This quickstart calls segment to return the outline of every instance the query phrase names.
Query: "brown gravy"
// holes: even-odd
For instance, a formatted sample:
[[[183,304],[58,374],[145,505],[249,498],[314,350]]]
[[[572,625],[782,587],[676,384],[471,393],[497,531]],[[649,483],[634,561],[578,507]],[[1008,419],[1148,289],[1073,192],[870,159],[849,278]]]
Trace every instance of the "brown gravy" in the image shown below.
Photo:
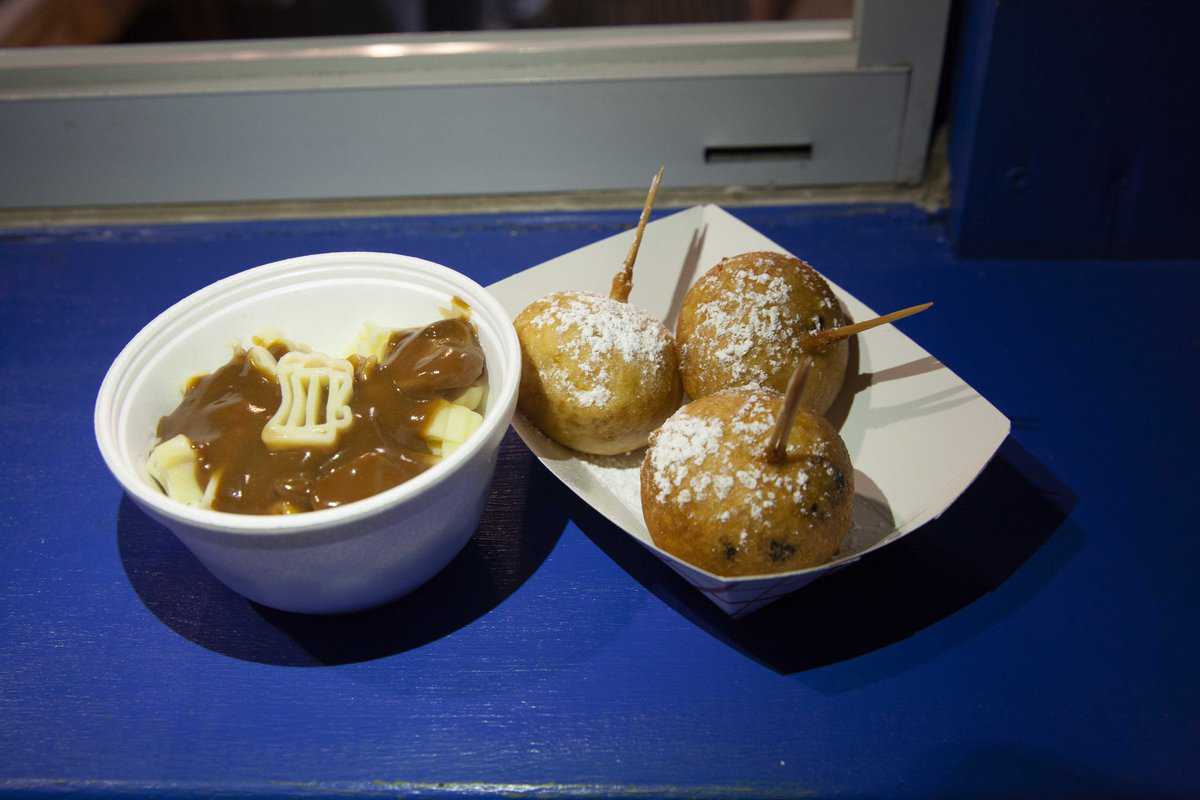
[[[356,373],[350,406],[355,420],[332,448],[271,450],[261,440],[262,429],[278,408],[282,398],[276,380],[252,364],[244,350],[215,372],[192,380],[179,407],[159,421],[157,435],[162,442],[182,433],[190,439],[197,456],[197,481],[202,487],[216,475],[220,478],[212,509],[247,514],[289,513],[335,507],[373,495],[411,479],[437,462],[421,435],[436,400],[447,398],[476,383],[486,371],[483,353],[473,326],[464,319],[452,317],[417,329],[397,331],[389,338],[384,359],[350,357]],[[277,343],[269,348],[277,359],[288,351]]]

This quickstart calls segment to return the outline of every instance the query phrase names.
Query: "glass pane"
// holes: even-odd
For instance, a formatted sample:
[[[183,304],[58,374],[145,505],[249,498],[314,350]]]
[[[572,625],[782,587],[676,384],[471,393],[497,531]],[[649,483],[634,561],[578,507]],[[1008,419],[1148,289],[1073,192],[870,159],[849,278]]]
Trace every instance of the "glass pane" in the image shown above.
[[[589,0],[85,0],[0,0],[0,47],[57,46],[108,43],[152,43],[423,32],[561,28],[692,23],[850,19],[854,0]]]

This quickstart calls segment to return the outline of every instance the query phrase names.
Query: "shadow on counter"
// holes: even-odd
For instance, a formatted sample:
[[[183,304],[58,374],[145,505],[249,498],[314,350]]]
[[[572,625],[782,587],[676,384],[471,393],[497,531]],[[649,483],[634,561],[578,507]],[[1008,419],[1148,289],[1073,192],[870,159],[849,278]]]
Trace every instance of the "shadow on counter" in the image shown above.
[[[896,542],[739,620],[727,616],[649,551],[580,500],[572,503],[569,514],[581,530],[643,586],[710,634],[781,674],[792,674],[853,659],[902,640],[950,616],[1002,585],[1054,536],[1059,544],[1018,589],[1006,593],[1004,612],[1022,604],[1057,573],[1081,546],[1082,533],[1065,521],[1075,503],[1074,495],[1010,437],[978,478],[942,516]],[[830,684],[814,687],[830,693],[851,687]],[[978,630],[958,630],[958,640],[974,634]],[[846,679],[869,684],[870,676]],[[995,620],[985,619],[976,624],[981,629]],[[914,655],[920,662],[937,654]]]
[[[466,626],[499,605],[531,576],[553,549],[566,524],[566,510],[560,504],[540,502],[558,484],[510,429],[501,445],[494,482],[477,532],[455,559],[432,579],[407,597],[365,612],[332,616],[305,615],[276,610],[249,601],[218,582],[172,533],[146,515],[127,497],[122,499],[117,518],[118,545],[125,572],[144,605],[174,632],[214,652],[247,661],[290,666],[318,666],[368,661],[418,648]]]
[[[942,797],[979,796],[981,787],[986,787],[989,797],[1031,797],[1062,796],[1118,798],[1148,798],[1170,796],[1159,787],[1148,785],[1119,765],[1098,769],[1077,760],[1065,757],[1063,752],[1032,746],[1025,742],[1005,741],[977,743],[949,743],[932,748],[913,765],[913,785],[933,796]]]

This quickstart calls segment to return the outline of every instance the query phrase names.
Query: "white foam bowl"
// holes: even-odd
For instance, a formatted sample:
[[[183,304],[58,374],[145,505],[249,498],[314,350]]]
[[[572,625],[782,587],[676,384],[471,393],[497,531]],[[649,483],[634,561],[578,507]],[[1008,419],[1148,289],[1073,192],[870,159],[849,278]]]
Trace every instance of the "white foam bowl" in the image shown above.
[[[173,305],[141,330],[117,356],[99,389],[94,416],[96,438],[105,463],[129,495],[146,513],[169,528],[219,580],[248,598],[279,609],[310,613],[346,612],[374,606],[410,592],[437,573],[461,550],[477,528],[502,439],[515,408],[521,363],[518,339],[505,311],[488,292],[472,280],[444,266],[409,256],[366,252],[317,254],[266,264],[212,284]],[[487,362],[488,396],[483,423],[470,440],[439,464],[407,482],[372,497],[336,508],[286,516],[241,515],[187,507],[165,496],[149,476],[144,465],[160,418],[178,406],[181,386],[194,374],[212,370],[229,360],[232,345],[269,326],[320,351],[336,355],[346,353],[364,321],[402,328],[432,322],[456,294],[469,304]]]

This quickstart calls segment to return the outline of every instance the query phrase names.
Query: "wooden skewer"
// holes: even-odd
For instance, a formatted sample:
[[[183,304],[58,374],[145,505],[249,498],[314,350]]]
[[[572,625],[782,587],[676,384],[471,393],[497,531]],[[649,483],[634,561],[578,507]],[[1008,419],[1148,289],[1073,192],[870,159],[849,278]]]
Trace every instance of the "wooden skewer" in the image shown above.
[[[811,335],[801,342],[802,349],[810,353],[819,352],[825,349],[837,341],[881,325],[888,324],[924,311],[933,306],[932,301],[906,308],[869,320],[826,330]]]
[[[641,214],[632,245],[624,263],[623,270],[614,277],[611,286],[610,297],[620,302],[627,302],[632,286],[632,272],[647,221],[654,203],[659,186],[666,166],[662,164],[653,179]]]
[[[768,463],[782,463],[786,458],[787,442],[799,405],[800,398],[806,383],[811,363],[811,359],[805,358],[793,373],[789,380],[782,407],[771,434],[764,457]]]

